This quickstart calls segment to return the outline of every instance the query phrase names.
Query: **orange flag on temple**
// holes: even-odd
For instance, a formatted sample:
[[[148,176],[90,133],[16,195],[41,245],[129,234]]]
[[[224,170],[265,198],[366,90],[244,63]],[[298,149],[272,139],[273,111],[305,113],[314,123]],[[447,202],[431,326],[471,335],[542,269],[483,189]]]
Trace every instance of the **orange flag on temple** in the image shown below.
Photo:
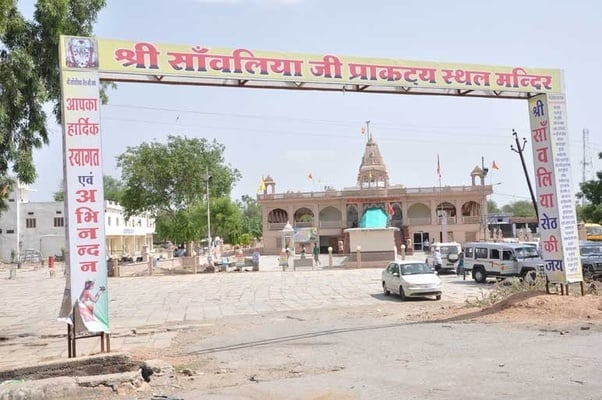
[[[310,172],[307,177],[308,179],[313,180],[313,175],[310,173],[312,172]]]
[[[439,179],[441,179],[441,170],[440,165],[439,154],[437,154],[437,174]]]
[[[499,170],[499,168],[495,161],[495,159],[492,164],[492,169],[497,170]]]
[[[391,216],[395,215],[394,214],[394,210],[390,203],[387,203],[387,213]]]

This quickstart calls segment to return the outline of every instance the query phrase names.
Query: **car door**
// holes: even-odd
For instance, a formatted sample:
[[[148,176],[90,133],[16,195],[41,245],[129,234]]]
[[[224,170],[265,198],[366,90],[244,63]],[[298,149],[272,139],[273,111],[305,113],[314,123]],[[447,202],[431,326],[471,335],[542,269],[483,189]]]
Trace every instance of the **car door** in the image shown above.
[[[388,276],[387,288],[391,291],[395,293],[398,293],[399,289],[399,265],[396,263],[391,263],[390,266],[390,272]]]
[[[392,282],[393,276],[393,268],[394,270],[395,263],[390,263],[385,270],[384,274],[383,279],[387,288],[387,289],[392,290],[390,289],[394,287]]]

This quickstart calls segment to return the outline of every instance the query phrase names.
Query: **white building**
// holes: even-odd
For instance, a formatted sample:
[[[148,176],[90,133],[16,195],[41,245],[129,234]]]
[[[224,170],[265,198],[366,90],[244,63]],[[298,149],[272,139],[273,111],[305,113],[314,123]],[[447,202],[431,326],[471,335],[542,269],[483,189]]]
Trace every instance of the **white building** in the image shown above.
[[[0,215],[0,261],[9,262],[16,259],[17,250],[20,246],[21,254],[39,254],[43,260],[51,256],[60,256],[66,248],[65,229],[65,215],[64,202],[29,202],[28,190],[27,186],[20,186],[9,195],[8,202],[9,208]],[[113,201],[105,201],[105,219],[106,251],[108,256],[119,258],[123,256],[136,257],[153,251],[153,235],[155,231],[155,224],[154,219],[144,216],[135,216],[126,221],[123,214],[123,207]]]

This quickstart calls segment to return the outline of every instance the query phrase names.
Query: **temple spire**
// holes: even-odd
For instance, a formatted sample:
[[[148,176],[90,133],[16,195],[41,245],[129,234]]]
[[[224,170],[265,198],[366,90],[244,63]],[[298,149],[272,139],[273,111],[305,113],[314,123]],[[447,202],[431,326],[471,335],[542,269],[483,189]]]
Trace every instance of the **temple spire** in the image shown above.
[[[378,147],[369,128],[370,121],[366,121],[366,133],[368,138],[359,170],[357,181],[357,185],[361,188],[365,189],[372,188],[385,188],[389,186],[389,179],[387,170]]]

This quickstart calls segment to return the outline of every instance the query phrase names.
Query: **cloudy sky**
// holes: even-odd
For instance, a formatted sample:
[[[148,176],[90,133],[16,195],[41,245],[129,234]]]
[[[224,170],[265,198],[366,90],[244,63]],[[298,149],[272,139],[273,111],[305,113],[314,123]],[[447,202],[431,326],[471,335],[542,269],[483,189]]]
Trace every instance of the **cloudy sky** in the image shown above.
[[[262,175],[270,174],[276,180],[278,192],[320,190],[325,184],[337,189],[354,186],[366,139],[360,132],[367,119],[387,165],[391,182],[409,187],[439,186],[436,168],[439,153],[443,185],[470,185],[470,171],[484,159],[488,168],[494,160],[500,169],[492,172],[487,182],[495,184],[493,199],[500,205],[530,198],[518,154],[511,151],[513,128],[523,137],[528,137],[529,125],[526,101],[512,100],[473,99],[453,97],[336,93],[132,84],[120,84],[101,111],[104,173],[120,178],[114,159],[128,147],[155,140],[164,142],[167,134],[214,139],[226,146],[225,159],[244,176],[233,190],[233,198],[256,193]],[[573,186],[576,192],[582,177],[584,160],[589,164],[585,174],[590,179],[602,166],[597,156],[602,150],[602,123],[596,85],[602,64],[599,40],[602,36],[602,7],[598,1],[567,2],[556,0],[508,1],[493,3],[474,0],[416,2],[333,0],[108,0],[94,31],[101,38],[298,53],[389,58],[407,60],[555,68],[564,70],[567,99]],[[62,181],[61,128],[51,123],[51,145],[35,153],[39,177],[32,194],[33,200],[50,200]],[[524,152],[532,176],[531,147],[529,141]],[[589,129],[589,146],[584,158],[583,129]],[[21,1],[24,13],[31,13],[33,0]]]

